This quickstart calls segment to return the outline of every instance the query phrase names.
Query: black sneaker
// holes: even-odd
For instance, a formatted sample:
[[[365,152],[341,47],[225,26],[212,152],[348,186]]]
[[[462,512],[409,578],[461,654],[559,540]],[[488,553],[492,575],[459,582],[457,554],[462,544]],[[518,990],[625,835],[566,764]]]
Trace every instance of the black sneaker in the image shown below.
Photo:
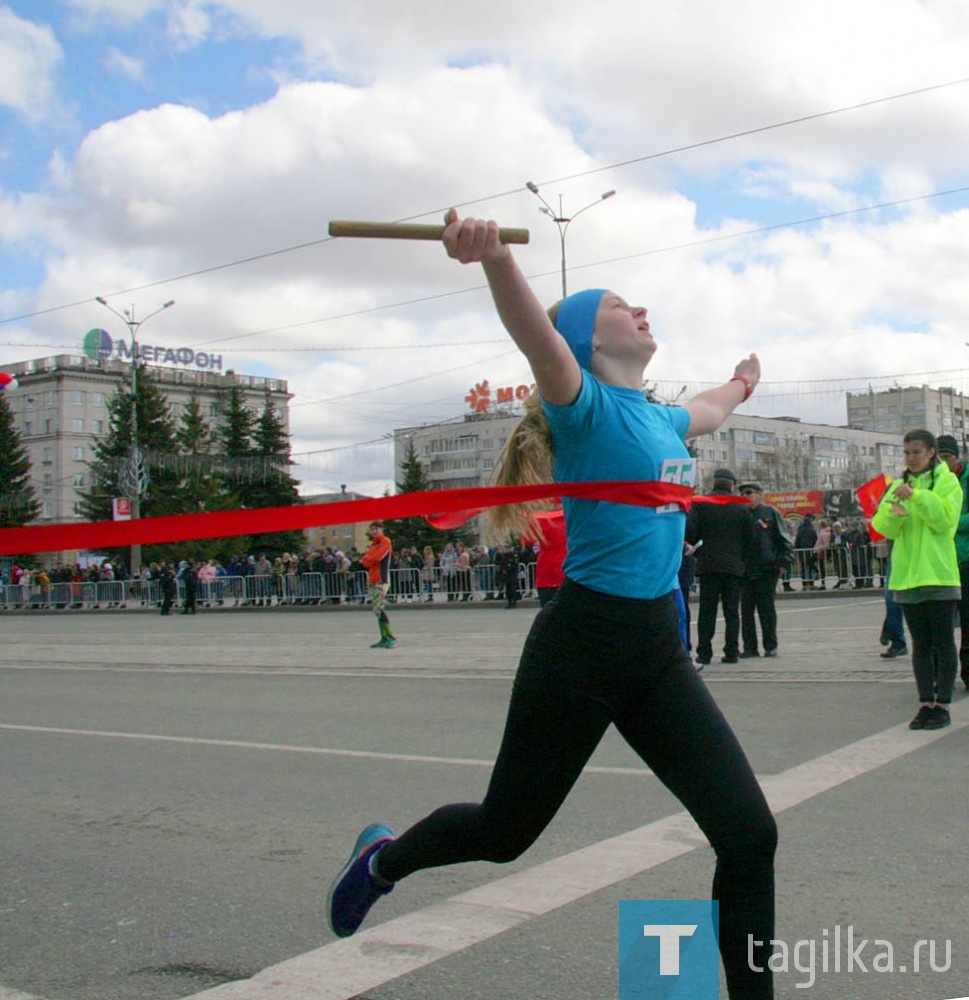
[[[778,654],[777,653],[777,648],[764,651],[764,656],[768,658],[776,658]]]
[[[927,730],[934,730],[944,728],[951,724],[951,718],[948,710],[944,705],[938,704],[930,708],[930,713],[922,727]]]
[[[880,658],[887,659],[895,658],[899,656],[907,655],[908,652],[907,647],[903,646],[899,647],[891,644],[888,649],[881,653]]]
[[[751,651],[743,650],[739,655],[740,659],[758,658],[761,654],[757,651]]]
[[[735,664],[739,662],[738,656],[722,656],[721,659],[721,663],[731,664]]]
[[[909,724],[909,728],[913,730],[926,728],[926,723],[933,713],[933,708],[923,704],[916,715]]]

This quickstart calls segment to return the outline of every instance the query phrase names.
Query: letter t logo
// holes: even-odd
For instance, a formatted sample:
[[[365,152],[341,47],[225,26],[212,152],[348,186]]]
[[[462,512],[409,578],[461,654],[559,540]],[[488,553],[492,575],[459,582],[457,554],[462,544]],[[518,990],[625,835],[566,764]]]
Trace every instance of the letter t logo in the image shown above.
[[[679,943],[681,937],[691,937],[696,930],[698,925],[674,924],[662,924],[650,925],[643,925],[643,932],[645,937],[657,937],[661,940],[659,944],[660,958],[660,975],[666,976],[670,975],[678,976],[680,952]]]

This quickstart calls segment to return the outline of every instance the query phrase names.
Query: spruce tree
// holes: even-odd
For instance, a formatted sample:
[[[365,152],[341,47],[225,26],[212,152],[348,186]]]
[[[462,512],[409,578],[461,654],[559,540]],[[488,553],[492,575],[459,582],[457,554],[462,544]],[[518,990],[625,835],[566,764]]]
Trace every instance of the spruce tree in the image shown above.
[[[244,506],[248,508],[290,506],[299,503],[298,482],[286,471],[291,463],[289,437],[282,422],[276,412],[271,395],[267,390],[262,408],[253,426],[250,480],[241,491]],[[268,533],[254,536],[252,540],[253,551],[258,550],[269,555],[279,555],[284,552],[301,552],[305,546],[305,538],[302,531]]]
[[[176,452],[175,430],[167,401],[146,367],[139,364],[137,372],[137,444],[143,454],[148,474],[148,484],[140,499],[140,516],[147,517],[181,513],[177,488],[178,476],[172,461]],[[95,443],[92,462],[88,462],[90,489],[80,493],[79,510],[85,519],[95,521],[112,519],[112,498],[129,495],[124,488],[124,474],[129,465],[132,448],[132,397],[130,383],[122,384],[107,404],[108,432]],[[167,554],[168,548],[155,546],[144,551],[142,557],[145,563]],[[111,558],[127,563],[128,549],[107,550]]]
[[[230,509],[233,505],[232,498],[227,495],[223,473],[225,464],[215,452],[216,448],[215,434],[204,416],[198,394],[193,392],[179,420],[175,435],[179,453],[175,466],[178,474],[178,505],[181,513],[211,512]],[[212,538],[181,543],[177,546],[181,557],[199,560],[223,558],[227,550],[234,550],[239,543],[233,538]]]
[[[228,461],[224,477],[227,491],[233,495],[237,506],[249,506],[243,503],[243,489],[247,478],[248,460],[253,455],[252,437],[254,421],[253,415],[246,405],[242,390],[235,384],[225,392],[221,408],[221,419],[216,438],[222,454],[227,459],[236,461]]]
[[[0,394],[0,439],[3,443],[0,453],[0,527],[13,527],[22,526],[37,516],[40,510],[30,478],[31,468],[29,456],[14,422],[13,414],[4,396]]]
[[[431,526],[423,515],[407,518],[395,519],[385,522],[385,532],[391,539],[397,551],[414,546],[420,553],[428,544],[437,554],[447,541],[459,541],[466,545],[476,544],[477,538],[473,530],[465,526],[445,531],[441,531]],[[402,479],[395,484],[398,494],[429,491],[434,488],[430,478],[415,449],[413,440],[409,439],[401,467]]]

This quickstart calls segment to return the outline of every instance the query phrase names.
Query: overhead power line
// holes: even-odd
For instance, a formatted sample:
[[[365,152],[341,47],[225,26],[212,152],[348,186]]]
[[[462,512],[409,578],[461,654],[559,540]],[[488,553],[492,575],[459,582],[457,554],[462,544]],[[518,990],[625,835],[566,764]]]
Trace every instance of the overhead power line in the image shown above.
[[[783,128],[844,114],[969,83],[968,77],[945,82],[768,124],[640,156],[560,177],[543,180],[541,184],[561,183],[666,157]],[[332,237],[327,236],[240,258],[111,292],[110,296],[125,295],[251,263],[310,248],[332,241]],[[461,208],[487,201],[494,201],[525,190],[523,185],[508,190],[481,196],[394,220],[402,222],[439,215],[450,207]],[[94,297],[0,319],[0,325],[24,320],[76,307],[92,302]]]

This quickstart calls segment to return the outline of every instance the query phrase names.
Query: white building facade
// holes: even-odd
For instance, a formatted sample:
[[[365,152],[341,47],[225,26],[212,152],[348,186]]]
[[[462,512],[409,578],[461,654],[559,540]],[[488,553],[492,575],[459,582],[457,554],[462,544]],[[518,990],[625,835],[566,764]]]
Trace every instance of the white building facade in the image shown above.
[[[19,363],[0,365],[0,369],[16,377],[19,388],[4,395],[30,460],[32,481],[41,510],[33,524],[78,521],[78,493],[89,489],[89,462],[93,460],[96,440],[109,431],[108,403],[119,389],[131,392],[131,363],[114,358],[94,359],[82,354],[65,354]],[[150,366],[151,376],[168,403],[175,424],[194,394],[198,397],[204,417],[213,429],[219,425],[225,393],[235,385],[241,389],[246,406],[257,413],[263,408],[268,390],[273,406],[288,434],[290,393],[284,380],[182,367]]]

